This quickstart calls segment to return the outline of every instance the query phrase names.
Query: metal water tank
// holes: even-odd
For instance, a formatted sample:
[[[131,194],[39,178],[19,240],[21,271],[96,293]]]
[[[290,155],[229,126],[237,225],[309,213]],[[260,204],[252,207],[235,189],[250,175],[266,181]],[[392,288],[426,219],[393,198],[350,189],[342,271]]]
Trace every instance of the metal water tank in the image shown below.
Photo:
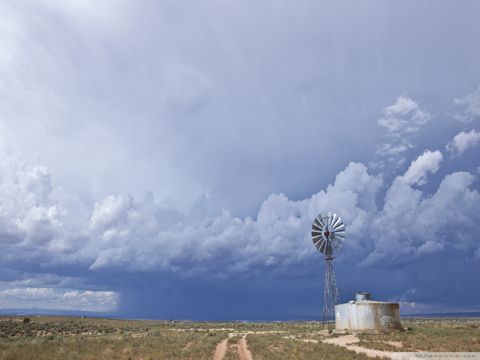
[[[400,318],[399,304],[391,302],[372,301],[369,293],[360,292],[356,294],[356,301],[343,304],[339,304],[335,306],[335,321],[337,330],[383,330],[402,329]]]

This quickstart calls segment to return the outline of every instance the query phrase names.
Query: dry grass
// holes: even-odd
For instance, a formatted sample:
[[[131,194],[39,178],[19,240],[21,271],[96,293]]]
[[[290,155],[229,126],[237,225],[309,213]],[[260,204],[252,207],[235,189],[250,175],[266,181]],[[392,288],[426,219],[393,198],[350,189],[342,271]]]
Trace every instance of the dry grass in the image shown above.
[[[241,337],[239,336],[234,336],[230,338],[229,339],[227,343],[228,346],[226,356],[225,354],[224,360],[239,360],[240,356],[237,344]]]
[[[338,346],[322,343],[325,335],[320,334],[322,323],[312,322],[245,323],[214,323],[116,320],[108,319],[45,317],[31,317],[31,323],[22,323],[23,318],[0,317],[0,359],[162,359],[211,359],[216,345],[231,333],[250,333],[247,337],[248,347],[256,359],[366,359],[366,356],[357,354]],[[404,320],[403,324],[412,329],[407,331],[375,334],[358,334],[361,341],[359,345],[373,349],[388,351],[480,351],[480,320],[433,320]],[[228,342],[225,360],[239,359],[237,343],[241,336],[233,336]],[[401,342],[403,346],[401,349],[386,343],[390,341]],[[304,342],[311,339],[317,342]]]
[[[263,360],[263,359],[274,360],[296,360],[315,360],[356,359],[366,360],[368,357],[364,355],[354,353],[338,346],[321,343],[304,342],[296,339],[284,338],[273,335],[248,335],[247,338],[249,348],[253,355],[254,359]]]
[[[451,319],[447,320],[435,319],[404,320],[402,324],[410,329],[406,331],[375,334],[359,334],[361,341],[360,345],[374,349],[390,351],[412,351],[419,350],[423,351],[468,352],[480,352],[480,320],[476,319]],[[403,346],[402,348],[397,348],[386,343],[390,341],[401,342]]]
[[[100,319],[53,319],[34,318],[31,323],[25,324],[15,321],[0,321],[0,326],[2,333],[0,340],[0,359],[144,359],[211,359],[211,355],[217,343],[225,337],[225,333],[206,331],[175,331],[163,328],[155,323],[125,321],[116,321]]]

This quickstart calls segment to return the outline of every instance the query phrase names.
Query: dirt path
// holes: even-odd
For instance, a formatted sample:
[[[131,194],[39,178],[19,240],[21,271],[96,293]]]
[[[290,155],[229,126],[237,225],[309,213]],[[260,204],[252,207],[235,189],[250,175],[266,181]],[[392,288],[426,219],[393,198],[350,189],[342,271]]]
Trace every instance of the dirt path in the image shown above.
[[[365,348],[358,345],[353,345],[361,340],[354,335],[346,335],[344,336],[323,340],[324,343],[327,343],[341,346],[349,350],[367,355],[369,357],[382,357],[391,358],[392,354],[391,352],[376,350]]]
[[[238,349],[238,353],[240,357],[240,360],[253,360],[252,355],[248,348],[246,340],[247,333],[229,333],[228,338],[223,340],[217,344],[214,354],[213,359],[216,360],[223,360],[226,354],[228,347],[228,341],[231,337],[236,336],[242,335],[238,342],[234,346]]]
[[[227,343],[228,339],[225,339],[218,343],[215,350],[213,359],[216,360],[223,360],[227,350]]]
[[[253,360],[253,359],[252,355],[247,346],[246,337],[246,333],[238,342],[238,346],[240,357],[241,360]]]

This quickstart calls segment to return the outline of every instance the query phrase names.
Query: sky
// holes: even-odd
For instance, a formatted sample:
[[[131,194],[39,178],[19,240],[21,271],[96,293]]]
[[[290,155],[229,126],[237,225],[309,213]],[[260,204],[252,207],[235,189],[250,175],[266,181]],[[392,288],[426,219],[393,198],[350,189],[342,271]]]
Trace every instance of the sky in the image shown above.
[[[354,1],[149,0],[1,0],[0,5],[0,309],[35,309],[55,311],[94,311],[133,318],[259,320],[321,318],[324,262],[310,239],[311,222],[320,213],[335,211],[346,224],[347,237],[334,262],[341,302],[352,299],[356,291],[370,291],[377,300],[398,301],[404,314],[479,311],[480,236],[480,45],[478,41],[480,4],[477,0]]]

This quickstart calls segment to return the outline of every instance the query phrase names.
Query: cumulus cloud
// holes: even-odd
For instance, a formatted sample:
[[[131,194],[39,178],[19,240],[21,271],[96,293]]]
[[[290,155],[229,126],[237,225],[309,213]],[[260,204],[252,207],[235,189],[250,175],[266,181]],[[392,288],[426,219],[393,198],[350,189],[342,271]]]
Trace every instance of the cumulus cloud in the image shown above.
[[[78,228],[70,224],[68,203],[55,192],[48,169],[25,165],[19,166],[8,154],[4,154],[4,176],[1,180],[2,198],[0,205],[0,217],[3,235],[1,241],[3,262],[8,263],[14,268],[22,267],[23,262],[15,264],[19,258],[51,266],[74,263],[94,271],[117,269],[124,271],[169,271],[194,274],[198,271],[209,271],[226,274],[244,271],[254,265],[268,266],[295,263],[312,256],[309,232],[311,220],[321,211],[332,210],[338,212],[351,226],[350,233],[354,233],[364,226],[360,219],[368,212],[376,208],[375,197],[382,185],[381,177],[369,174],[365,165],[352,162],[336,176],[335,182],[323,190],[304,200],[291,200],[282,194],[273,194],[264,201],[255,217],[238,218],[226,210],[212,217],[196,208],[181,211],[170,206],[156,203],[151,192],[141,199],[136,199],[130,195],[111,195],[96,203],[88,219]]]
[[[23,157],[4,146],[0,148],[1,171],[0,182],[1,197],[0,202],[0,258],[2,262],[11,264],[23,259],[46,265],[51,263],[72,262],[72,258],[80,259],[78,250],[82,248],[84,224],[78,226],[82,221],[76,218],[79,214],[75,210],[75,206],[71,207],[69,198],[63,196],[61,191],[54,188],[50,174],[45,166],[32,166]]]
[[[374,240],[374,251],[363,261],[363,265],[372,265],[378,263],[395,261],[400,262],[419,256],[431,253],[456,250],[471,251],[476,248],[475,230],[479,220],[480,202],[480,195],[478,191],[471,189],[475,177],[467,172],[455,172],[445,176],[434,193],[430,195],[412,187],[421,179],[422,183],[426,182],[425,172],[437,170],[439,155],[432,164],[424,166],[420,172],[417,168],[419,164],[424,164],[424,153],[413,163],[403,176],[397,177],[389,188],[385,196],[383,209],[377,213],[371,225],[370,231]],[[404,180],[412,179],[411,183]]]
[[[436,173],[443,158],[441,151],[427,151],[416,158],[402,175],[396,177],[390,185],[384,183],[381,175],[371,175],[364,164],[351,162],[336,177],[334,182],[325,189],[303,200],[292,200],[282,194],[273,194],[263,201],[255,217],[236,218],[227,209],[216,215],[210,215],[197,208],[181,210],[156,202],[152,193],[147,193],[144,198],[137,199],[129,195],[111,195],[96,203],[81,228],[73,230],[66,215],[69,211],[60,198],[56,198],[48,171],[44,168],[22,166],[13,168],[0,184],[3,188],[1,207],[3,261],[13,264],[16,256],[51,265],[74,263],[95,272],[101,271],[142,272],[163,271],[192,276],[207,272],[219,277],[246,271],[254,267],[287,266],[309,260],[313,255],[309,231],[312,219],[322,211],[332,210],[341,215],[348,227],[349,240],[345,246],[345,253],[365,265],[378,263],[392,255],[392,248],[418,255],[443,251],[449,244],[431,235],[449,231],[447,224],[460,226],[464,229],[474,226],[479,193],[470,189],[474,176],[466,172],[457,172],[446,176],[434,194],[427,194],[414,187],[427,184],[428,175]],[[457,244],[469,248],[473,240],[469,235],[462,235]],[[378,209],[376,196],[387,186],[383,206]],[[442,213],[457,208],[458,216],[451,218]],[[5,180],[12,178],[18,178],[14,184]],[[376,237],[376,233],[386,234],[381,238]]]
[[[402,167],[406,160],[405,155],[408,151],[414,149],[413,139],[422,128],[433,116],[425,110],[412,98],[403,94],[397,98],[394,104],[386,107],[382,112],[382,116],[376,123],[385,130],[384,142],[378,145],[376,150],[376,154],[384,158],[376,165],[382,165],[389,164],[396,168]]]
[[[431,119],[431,115],[426,111],[420,108],[420,107],[411,97],[403,95],[397,98],[394,104],[385,108],[382,113],[383,116],[378,120],[378,124],[386,129],[388,133],[401,134],[415,133],[416,132]]]
[[[410,185],[422,185],[426,183],[426,177],[428,173],[435,173],[439,169],[439,165],[444,156],[438,150],[433,152],[429,151],[426,151],[415,160],[413,161],[408,169],[403,176],[398,178]]]
[[[114,310],[118,304],[119,300],[119,295],[112,291],[94,291],[88,290],[80,291],[76,290],[30,287],[25,287],[21,288],[13,288],[0,290],[0,307],[10,309],[41,309],[64,310],[93,311],[99,311],[104,312]]]
[[[462,98],[458,98],[454,99],[454,105],[459,109],[453,116],[455,120],[465,123],[470,123],[480,118],[480,85],[476,90]]]
[[[389,156],[396,156],[401,154],[414,147],[413,144],[406,142],[408,141],[402,140],[401,142],[397,144],[389,143],[384,143],[378,146],[377,150],[377,154],[384,156],[386,155]]]
[[[251,272],[296,267],[314,260],[318,254],[313,250],[309,232],[312,220],[319,212],[336,211],[347,225],[348,238],[342,250],[342,259],[363,267],[373,267],[404,263],[419,258],[459,251],[474,259],[478,253],[477,226],[480,221],[480,195],[472,186],[476,177],[467,172],[453,172],[442,178],[436,190],[429,186],[429,179],[437,173],[443,158],[441,152],[427,150],[412,161],[407,169],[390,183],[385,183],[382,174],[374,175],[361,163],[351,162],[337,174],[331,185],[305,199],[293,200],[282,194],[273,194],[263,201],[254,217],[238,217],[225,210],[215,215],[205,211],[203,200],[193,203],[192,208],[181,210],[155,200],[153,193],[147,192],[142,199],[126,194],[110,195],[97,202],[79,225],[69,221],[70,204],[56,189],[47,168],[22,163],[10,153],[3,153],[0,204],[2,266],[12,272],[4,277],[0,298],[4,306],[18,304],[23,307],[92,310],[105,311],[119,305],[120,296],[110,290],[108,282],[92,288],[96,274],[122,274],[163,273],[186,278],[224,279]],[[79,277],[64,277],[62,268],[73,266],[79,270]],[[32,276],[30,263],[46,275]],[[78,290],[86,286],[94,291]],[[61,286],[74,286],[66,290]]]
[[[52,189],[50,177],[45,167],[34,167],[30,169],[25,166],[15,164],[8,154],[4,152],[1,159],[8,161],[3,163],[3,175],[0,179],[0,189],[3,193],[2,197],[0,217],[2,224],[3,239],[2,243],[8,245],[8,243],[40,244],[54,240],[63,231],[63,224],[62,220],[63,210],[62,205],[52,198]]]
[[[93,271],[113,267],[131,271],[140,270],[162,269],[172,271],[199,273],[199,270],[228,273],[242,272],[254,265],[269,266],[297,263],[312,255],[309,231],[311,221],[319,212],[331,209],[331,204],[335,204],[334,210],[342,214],[346,221],[352,224],[351,233],[358,232],[363,225],[359,219],[367,212],[375,209],[375,197],[381,186],[382,182],[380,177],[368,174],[366,166],[358,163],[350,163],[336,178],[334,183],[325,190],[315,194],[310,198],[298,201],[289,200],[284,194],[272,194],[262,203],[255,219],[248,217],[242,219],[231,215],[228,211],[224,211],[218,216],[199,219],[192,219],[185,213],[179,222],[166,226],[161,217],[167,210],[155,205],[152,198],[138,202],[124,196],[110,197],[97,204],[91,218],[92,235],[97,240],[94,246],[98,248],[96,258],[90,267]],[[186,269],[183,264],[188,264]]]
[[[448,143],[446,147],[449,152],[453,155],[460,155],[469,149],[477,145],[480,141],[480,132],[473,130],[469,132],[463,131],[454,136],[454,138]]]

